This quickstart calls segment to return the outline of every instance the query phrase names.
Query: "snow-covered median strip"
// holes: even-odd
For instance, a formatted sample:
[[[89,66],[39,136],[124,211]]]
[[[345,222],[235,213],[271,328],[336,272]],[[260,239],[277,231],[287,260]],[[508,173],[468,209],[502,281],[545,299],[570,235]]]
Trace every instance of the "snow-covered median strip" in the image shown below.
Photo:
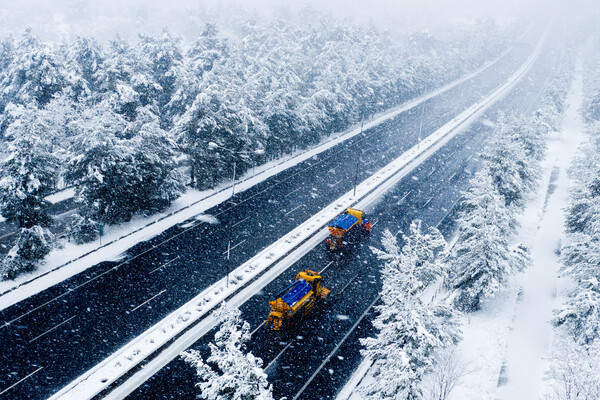
[[[86,270],[100,262],[118,259],[122,254],[137,243],[148,240],[174,226],[196,216],[229,199],[231,194],[231,183],[220,185],[216,190],[198,191],[191,189],[179,199],[165,212],[147,218],[138,217],[130,222],[114,227],[109,226],[105,228],[104,245],[100,246],[98,242],[81,245],[66,243],[63,248],[53,251],[47,259],[46,263],[33,273],[23,275],[15,280],[0,282],[0,310],[4,309]],[[255,173],[248,174],[236,183],[236,191],[241,192],[247,190],[273,176],[337,145],[361,133],[360,125],[341,133],[335,134],[322,143],[307,151],[302,151],[288,158],[273,161],[256,168]],[[435,97],[478,75],[495,64],[513,49],[511,47],[495,59],[489,62],[477,70],[459,79],[428,94],[378,115],[372,120],[364,124],[363,130],[370,129],[411,109],[430,99]],[[59,202],[73,195],[75,189],[69,188],[48,197],[50,202]]]
[[[156,372],[160,368],[213,327],[215,323],[210,313],[223,301],[227,300],[232,306],[239,306],[324,239],[328,233],[325,225],[342,211],[351,206],[368,210],[383,194],[456,135],[465,127],[510,90],[530,67],[539,54],[546,35],[544,35],[527,61],[505,82],[484,99],[468,108],[448,123],[357,186],[355,195],[350,191],[245,263],[231,273],[228,288],[223,278],[105,360],[84,374],[53,396],[52,399],[89,399],[103,392],[116,381],[127,374],[131,375],[110,392],[107,398],[123,398]],[[129,372],[150,356],[154,357],[143,368],[134,373]]]

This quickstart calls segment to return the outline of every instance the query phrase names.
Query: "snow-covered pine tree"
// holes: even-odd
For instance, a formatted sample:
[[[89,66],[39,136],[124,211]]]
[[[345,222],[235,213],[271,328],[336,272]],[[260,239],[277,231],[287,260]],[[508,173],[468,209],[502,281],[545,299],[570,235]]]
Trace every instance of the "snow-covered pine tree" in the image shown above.
[[[208,400],[273,400],[272,388],[267,381],[267,376],[262,368],[262,360],[246,350],[246,345],[251,339],[249,324],[240,318],[241,312],[236,309],[230,309],[224,302],[214,314],[219,324],[219,330],[215,335],[215,342],[209,344],[211,354],[205,362],[198,351],[191,349],[182,353],[182,358],[189,364],[195,368],[200,381],[196,384],[200,389],[201,397]]]
[[[465,311],[471,311],[479,309],[481,300],[492,295],[502,288],[508,275],[513,271],[513,256],[508,245],[508,238],[512,232],[510,213],[505,205],[503,197],[498,194],[490,176],[485,171],[481,171],[472,179],[470,190],[464,193],[463,210],[458,219],[458,239],[452,250],[448,262],[454,272],[449,284],[458,291],[454,302],[458,309]]]
[[[55,157],[48,150],[48,145],[37,135],[18,136],[9,145],[8,150],[9,156],[2,162],[0,170],[0,211],[6,220],[17,224],[19,228],[31,228],[37,225],[46,227],[51,224],[52,220],[47,211],[48,202],[44,198],[51,193],[55,183],[57,166]]]
[[[4,104],[11,102],[19,104],[34,104],[39,107],[43,107],[51,100],[53,95],[62,90],[66,83],[63,69],[57,60],[52,50],[46,45],[42,44],[38,38],[28,28],[18,44],[15,52],[15,56],[6,71],[6,77],[2,84],[1,92]]]
[[[376,380],[364,388],[363,394],[366,399],[391,399],[404,400],[421,398],[422,394],[420,380],[431,365],[435,350],[455,342],[458,338],[459,333],[454,321],[452,308],[442,305],[426,305],[418,296],[424,286],[414,273],[420,261],[415,250],[407,249],[399,250],[396,239],[389,231],[385,231],[382,241],[385,251],[374,249],[379,258],[385,262],[382,268],[382,278],[381,305],[375,306],[378,314],[373,323],[378,331],[374,338],[360,339],[365,348],[362,353],[374,361]],[[413,245],[409,241],[404,247]]]
[[[78,123],[79,137],[75,147],[78,155],[70,163],[68,178],[77,185],[77,199],[84,204],[84,216],[103,223],[114,224],[129,221],[135,213],[152,213],[164,209],[184,191],[180,175],[175,165],[175,143],[169,139],[167,133],[159,127],[157,121],[147,117],[147,113],[137,113],[142,121],[129,124],[118,114],[103,102],[85,111]]]
[[[81,102],[88,99],[94,102],[99,101],[98,94],[102,77],[102,72],[105,68],[103,64],[104,60],[104,55],[100,46],[95,40],[88,38],[78,37],[75,41],[67,46],[65,50],[65,65],[69,87],[69,95],[77,102]]]
[[[481,157],[484,161],[484,169],[490,177],[497,191],[503,199],[507,207],[515,207],[518,209],[524,208],[524,196],[529,184],[529,178],[526,182],[523,178],[531,176],[525,165],[527,161],[524,149],[519,143],[514,140],[513,126],[509,125],[502,116],[497,123],[496,134],[486,148]]]
[[[420,220],[416,220],[411,223],[408,235],[403,235],[403,243],[402,252],[404,257],[415,260],[414,273],[418,280],[426,286],[432,283],[439,276],[445,277],[447,272],[445,263],[447,243],[439,231],[434,227],[430,227],[427,233],[423,233],[421,228],[422,224]]]
[[[24,273],[34,271],[37,267],[38,263],[49,253],[52,248],[54,240],[54,236],[48,229],[35,224],[32,228],[20,228],[19,231],[16,244],[10,250],[0,264],[0,280],[11,280]]]
[[[0,279],[13,279],[21,273],[34,270],[39,262],[49,253],[52,246],[53,236],[47,228],[52,222],[47,209],[49,204],[45,199],[54,186],[57,167],[56,159],[48,152],[43,142],[38,136],[17,137],[9,146],[9,157],[2,162],[0,169],[0,212],[7,221],[16,223],[19,229],[16,243],[3,260],[0,266]]]
[[[567,237],[561,252],[561,258],[562,264],[561,273],[571,278],[575,285],[569,294],[569,298],[563,306],[555,312],[554,325],[563,326],[579,343],[588,344],[600,338],[600,208],[599,204],[600,194],[600,188],[598,176],[598,160],[600,156],[600,142],[597,138],[584,147],[581,155],[575,161],[570,173],[576,183],[571,190],[570,203],[566,215],[566,227]]]

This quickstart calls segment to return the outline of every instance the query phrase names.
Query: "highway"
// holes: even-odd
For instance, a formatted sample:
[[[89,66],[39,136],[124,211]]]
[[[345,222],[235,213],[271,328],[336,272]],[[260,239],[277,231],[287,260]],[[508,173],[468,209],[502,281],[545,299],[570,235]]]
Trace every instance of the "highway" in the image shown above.
[[[270,179],[208,211],[220,223],[210,224],[193,220],[170,229],[149,241],[135,245],[121,261],[101,263],[85,272],[9,308],[1,311],[0,342],[12,344],[0,357],[0,395],[9,398],[46,398],[223,276],[226,268],[225,254],[231,231],[232,267],[241,264],[352,187],[356,170],[361,181],[418,142],[421,107],[403,114]],[[326,310],[319,313],[320,318],[308,323],[302,334],[273,341],[268,331],[259,329],[255,335],[255,353],[269,363],[280,353],[268,372],[278,394],[290,396],[312,372],[306,366],[320,365],[319,358],[334,348],[378,292],[378,268],[366,246],[378,243],[378,233],[387,228],[399,230],[418,217],[427,225],[436,225],[452,208],[478,162],[473,155],[480,149],[489,131],[488,125],[477,123],[425,163],[383,200],[371,218],[379,223],[369,241],[358,245],[354,252],[334,261],[325,273],[327,284],[335,288]],[[506,79],[532,50],[522,45],[480,76],[426,102],[424,108],[422,137],[435,130]],[[178,390],[194,399],[192,370],[175,361],[132,396],[158,397],[167,388],[176,391],[163,394],[168,398],[178,398]],[[531,81],[524,80],[511,96],[495,108],[507,110],[531,108],[550,67],[554,64],[540,61]],[[265,301],[294,277],[297,269],[290,269],[242,307],[244,317],[256,327],[266,315]],[[332,261],[320,246],[305,256],[298,265],[319,269]],[[343,343],[351,344],[355,335],[365,335],[369,328],[367,315]],[[320,343],[319,352],[300,344],[309,339]],[[355,356],[338,368],[332,371],[350,371]],[[289,376],[289,369],[302,367],[307,371]],[[156,385],[162,379],[169,379],[169,385]],[[448,217],[441,226],[452,223]],[[338,351],[348,351],[345,344]]]
[[[371,235],[355,244],[353,248],[340,256],[332,256],[321,245],[315,248],[258,294],[249,300],[240,308],[243,318],[250,323],[253,334],[249,350],[262,359],[276,398],[285,396],[289,399],[333,399],[361,360],[359,339],[374,334],[370,320],[373,316],[372,308],[379,295],[379,263],[368,246],[380,247],[381,234],[386,228],[395,233],[406,229],[414,219],[422,219],[424,228],[437,225],[448,238],[452,233],[452,226],[461,192],[467,188],[469,180],[481,164],[476,155],[483,147],[492,130],[486,120],[491,119],[500,111],[513,115],[531,112],[538,103],[547,78],[560,61],[560,55],[548,51],[542,55],[530,73],[510,95],[491,109],[477,122],[424,163],[383,198],[370,217],[376,224]],[[301,325],[287,331],[275,332],[262,326],[270,308],[267,303],[283,288],[293,280],[296,273],[306,267],[322,272],[326,286],[333,288],[326,305],[314,311]],[[195,399],[198,392],[194,370],[177,358],[160,371],[127,398],[138,400],[150,398],[171,399]],[[214,330],[191,346],[208,356],[207,345],[214,335]]]

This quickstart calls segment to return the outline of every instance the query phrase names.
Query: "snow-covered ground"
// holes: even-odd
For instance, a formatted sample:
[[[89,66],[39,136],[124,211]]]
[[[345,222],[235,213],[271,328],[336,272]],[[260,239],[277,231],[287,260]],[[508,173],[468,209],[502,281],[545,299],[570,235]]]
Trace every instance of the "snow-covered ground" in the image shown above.
[[[126,251],[137,243],[151,239],[168,229],[191,218],[203,218],[202,213],[230,198],[231,194],[231,182],[225,182],[213,190],[199,191],[190,189],[178,199],[164,212],[148,217],[137,216],[128,223],[104,227],[104,236],[96,242],[80,245],[66,242],[59,248],[51,252],[39,269],[31,273],[20,276],[14,280],[0,282],[0,310],[10,306],[69,278],[103,261],[119,260]],[[361,132],[361,127],[357,125],[341,133],[335,133],[318,145],[311,149],[297,152],[287,157],[273,161],[258,167],[236,181],[235,192],[242,192],[267,179],[357,135]],[[424,96],[420,97],[378,115],[363,125],[365,130],[378,125],[472,78],[492,66],[508,53],[509,49],[477,70]],[[55,194],[52,200],[57,201],[63,200],[73,195],[71,188]]]
[[[572,88],[567,99],[568,106],[561,132],[551,134],[540,190],[531,198],[522,219],[518,240],[531,248],[532,266],[514,279],[509,289],[485,303],[482,311],[466,316],[463,329],[464,339],[459,345],[459,353],[471,372],[455,390],[451,399],[469,400],[496,399],[514,400],[523,399],[539,399],[544,390],[544,372],[552,338],[552,328],[549,322],[557,302],[556,293],[559,258],[557,254],[563,235],[564,210],[567,205],[569,186],[567,171],[570,162],[583,139],[583,127],[579,112],[582,99],[582,84],[581,69],[578,67]]]

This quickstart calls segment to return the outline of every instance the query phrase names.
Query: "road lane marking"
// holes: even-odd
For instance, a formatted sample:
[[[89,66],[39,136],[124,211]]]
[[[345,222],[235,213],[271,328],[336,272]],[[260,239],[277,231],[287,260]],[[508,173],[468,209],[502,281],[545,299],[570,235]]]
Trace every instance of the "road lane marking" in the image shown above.
[[[425,202],[421,208],[423,208],[427,206],[431,201],[434,197],[433,195],[432,197],[431,197]]]
[[[75,315],[71,317],[55,326],[41,334],[34,338],[29,341],[29,343],[31,343],[42,337],[61,326],[62,325],[68,322],[74,318],[75,318]]]
[[[240,221],[232,225],[232,227],[234,227],[242,223],[250,218],[250,216],[247,217]]]
[[[321,271],[320,270],[318,274],[321,275],[323,271],[324,272],[332,263],[333,265],[333,261],[329,262]]]
[[[343,293],[348,286],[352,283],[355,278],[359,276],[359,273],[358,273],[352,277],[348,282],[337,294],[339,294]]]
[[[279,354],[265,367],[264,371],[267,371],[278,359],[293,343],[294,340],[291,340],[286,346],[283,350],[281,350]]]
[[[429,177],[435,172],[436,172],[436,168],[433,168],[431,172],[426,176]]]
[[[398,203],[402,202],[414,191],[412,190],[411,190],[403,196],[399,201]]]
[[[265,326],[265,325],[267,321],[266,319],[265,321],[257,326],[257,328],[256,328],[251,332],[250,336],[253,336],[261,327]]]
[[[302,189],[302,187],[298,188],[289,193],[282,198],[286,198],[288,197],[294,193]]]
[[[39,367],[38,369],[28,375],[9,387],[0,392],[0,395],[2,395],[11,389],[27,379],[41,370],[44,367]]]
[[[166,289],[163,289],[163,290],[149,299],[132,309],[131,312],[132,312],[138,309],[152,300],[159,296],[165,292],[166,292]]]
[[[287,216],[294,211],[302,207],[304,207],[304,204],[302,204],[298,206],[286,213],[285,216]]]
[[[180,258],[180,256],[177,256],[177,257],[158,267],[151,271],[150,270],[150,275],[158,270],[162,269],[162,268],[167,266],[173,262]]]
[[[332,188],[336,186],[345,179],[341,179],[336,182],[332,184],[326,184],[331,188]]]
[[[448,182],[451,182],[453,178],[457,175],[458,171],[457,171],[448,178]]]

